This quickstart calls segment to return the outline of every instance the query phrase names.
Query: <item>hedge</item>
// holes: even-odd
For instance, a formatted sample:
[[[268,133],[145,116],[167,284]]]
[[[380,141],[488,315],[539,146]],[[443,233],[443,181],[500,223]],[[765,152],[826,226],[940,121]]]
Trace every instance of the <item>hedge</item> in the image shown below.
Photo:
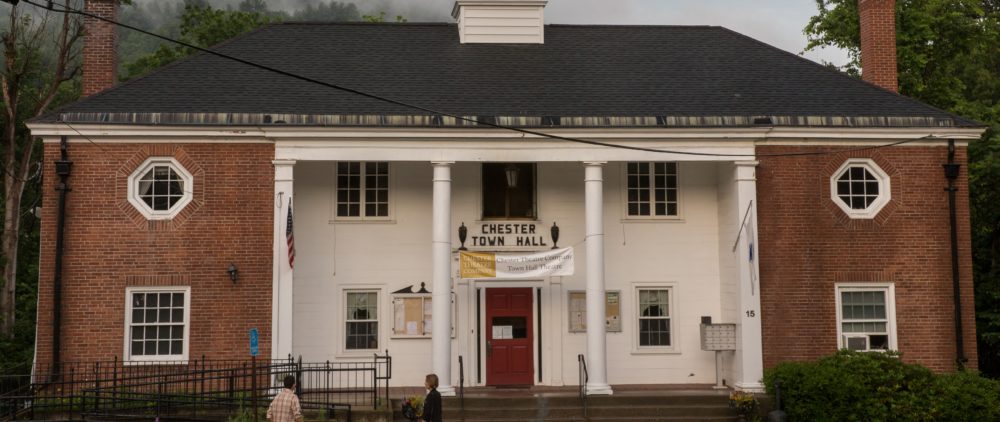
[[[764,381],[768,393],[773,395],[775,381],[780,379],[782,406],[792,421],[1000,421],[1000,381],[987,379],[968,371],[949,374],[936,374],[921,365],[902,363],[899,353],[862,353],[843,350],[814,362],[784,362],[766,371]]]

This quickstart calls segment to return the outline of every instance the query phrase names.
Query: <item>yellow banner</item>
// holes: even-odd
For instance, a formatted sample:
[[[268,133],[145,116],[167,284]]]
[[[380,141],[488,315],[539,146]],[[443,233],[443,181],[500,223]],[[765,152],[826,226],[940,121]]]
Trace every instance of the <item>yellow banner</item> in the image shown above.
[[[478,278],[492,278],[496,277],[496,253],[460,251],[460,260],[461,278],[469,279]]]

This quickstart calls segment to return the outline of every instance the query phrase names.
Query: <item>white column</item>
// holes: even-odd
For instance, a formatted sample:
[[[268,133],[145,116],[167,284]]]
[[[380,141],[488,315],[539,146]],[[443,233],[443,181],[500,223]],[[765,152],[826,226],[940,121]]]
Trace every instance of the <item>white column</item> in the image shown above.
[[[451,295],[451,168],[452,162],[433,162],[433,169],[432,268],[432,304],[433,309],[432,330],[432,369],[439,379],[438,392],[443,396],[455,396],[455,390],[451,383],[451,313],[450,309]]]
[[[587,349],[586,360],[589,378],[586,389],[588,395],[609,395],[613,392],[607,381],[605,301],[603,207],[603,162],[586,162],[585,167],[585,191],[587,266],[586,308],[587,314]]]
[[[275,168],[273,263],[271,358],[276,359],[287,358],[292,352],[293,310],[293,271],[289,263],[286,230],[288,216],[289,200],[293,197],[295,160],[274,160],[273,164]]]
[[[739,300],[737,334],[737,350],[736,355],[738,371],[734,386],[741,390],[757,392],[763,392],[764,388],[761,382],[763,371],[762,340],[759,271],[759,243],[757,239],[757,230],[756,173],[757,161],[740,161],[736,163],[737,203],[740,218],[747,214],[746,222],[737,249],[736,261],[739,272]],[[754,259],[751,265],[749,260],[751,243],[753,246]]]

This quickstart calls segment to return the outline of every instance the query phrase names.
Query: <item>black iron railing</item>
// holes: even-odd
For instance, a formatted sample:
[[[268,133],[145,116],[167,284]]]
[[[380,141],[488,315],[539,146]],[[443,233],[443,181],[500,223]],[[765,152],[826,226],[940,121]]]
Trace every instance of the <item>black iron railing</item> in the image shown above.
[[[458,393],[460,406],[460,410],[462,418],[464,419],[464,413],[465,409],[464,404],[464,365],[463,358],[460,354],[458,357],[459,371],[459,386]]]
[[[289,374],[297,375],[299,396],[304,409],[320,409],[330,417],[345,411],[349,419],[352,408],[378,408],[388,404],[388,384],[391,377],[391,356],[385,356],[375,355],[371,361],[307,363],[290,358],[275,360],[210,360],[205,358],[183,362],[122,362],[116,359],[108,362],[79,362],[61,363],[58,373],[45,366],[6,368],[0,376],[0,421],[24,419],[67,419],[91,417],[108,418],[158,418],[162,416],[182,417],[187,420],[217,420],[241,414],[257,420],[281,388],[282,379]]]
[[[579,396],[580,398],[584,416],[586,419],[588,410],[586,385],[589,381],[589,376],[587,369],[585,358],[583,354],[578,354],[579,378]]]

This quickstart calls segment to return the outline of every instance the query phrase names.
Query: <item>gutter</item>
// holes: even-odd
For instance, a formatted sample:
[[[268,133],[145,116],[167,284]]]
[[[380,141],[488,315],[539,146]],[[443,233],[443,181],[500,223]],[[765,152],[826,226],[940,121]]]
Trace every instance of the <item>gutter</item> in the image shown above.
[[[68,147],[67,136],[61,136],[60,143],[60,159],[55,162],[56,172],[60,179],[56,189],[59,193],[55,251],[55,264],[53,290],[53,311],[52,344],[53,350],[52,355],[53,363],[51,376],[54,382],[60,375],[61,359],[60,355],[61,341],[61,313],[62,291],[62,269],[64,242],[66,197],[70,189],[67,183],[73,163],[69,160],[67,148]]]
[[[948,140],[948,162],[943,165],[948,183],[948,187],[944,190],[948,191],[950,227],[951,255],[952,269],[956,348],[956,362],[959,370],[964,369],[968,360],[965,355],[964,348],[964,341],[961,306],[958,242],[958,235],[956,201],[957,188],[955,186],[955,182],[959,175],[960,165],[955,162],[955,140]]]

